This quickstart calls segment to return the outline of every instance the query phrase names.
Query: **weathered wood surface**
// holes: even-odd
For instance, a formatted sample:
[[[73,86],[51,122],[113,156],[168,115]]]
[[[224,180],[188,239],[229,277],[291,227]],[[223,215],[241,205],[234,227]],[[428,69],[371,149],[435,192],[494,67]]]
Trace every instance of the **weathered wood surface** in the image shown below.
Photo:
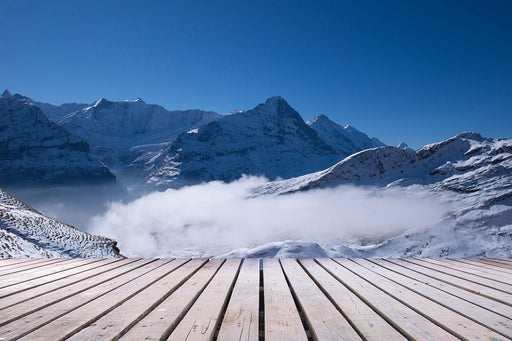
[[[507,259],[324,259],[81,259],[0,259],[0,340],[280,340],[512,340],[512,261]]]

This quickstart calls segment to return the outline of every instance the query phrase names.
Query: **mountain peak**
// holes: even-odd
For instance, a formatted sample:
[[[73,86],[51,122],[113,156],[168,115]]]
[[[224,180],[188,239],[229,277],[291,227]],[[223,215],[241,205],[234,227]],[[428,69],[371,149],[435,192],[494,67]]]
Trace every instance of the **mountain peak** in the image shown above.
[[[397,144],[396,147],[397,148],[404,150],[413,150],[412,148],[408,146],[405,142],[401,142]]]
[[[93,106],[99,108],[110,106],[113,103],[108,100],[104,98],[101,98],[101,99],[95,102]]]
[[[469,139],[478,141],[482,141],[485,139],[479,133],[475,132],[463,132],[455,136],[455,138]]]
[[[7,97],[5,98],[10,97],[13,95],[11,93],[8,89],[4,89],[6,90],[2,93],[2,97]]]
[[[312,120],[309,120],[306,122],[309,126],[321,124],[322,125],[328,124],[329,125],[339,125],[333,121],[323,114],[321,114],[317,116]]]
[[[269,98],[268,98],[265,103],[266,104],[280,103],[284,103],[288,104],[284,98],[280,96],[274,96]]]
[[[264,103],[258,105],[254,110],[261,111],[269,113],[278,114],[284,114],[287,116],[292,113],[298,116],[299,114],[289,105],[285,99],[279,96],[269,97]]]
[[[146,103],[142,98],[138,97],[137,97],[134,102],[142,104],[146,104]]]

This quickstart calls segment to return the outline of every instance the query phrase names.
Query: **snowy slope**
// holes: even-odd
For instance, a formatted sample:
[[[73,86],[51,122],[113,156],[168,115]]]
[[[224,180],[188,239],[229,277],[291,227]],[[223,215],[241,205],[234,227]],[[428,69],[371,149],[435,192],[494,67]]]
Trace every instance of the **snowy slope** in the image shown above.
[[[141,99],[130,101],[111,102],[103,98],[92,105],[78,111],[72,112],[58,120],[58,124],[73,133],[85,139],[91,146],[93,155],[115,171],[121,170],[132,162],[137,157],[148,158],[165,147],[176,138],[178,134],[191,130],[220,117],[221,116],[213,112],[197,110],[177,111],[169,111],[158,105],[147,104]],[[147,152],[150,156],[144,156]]]
[[[50,121],[39,108],[34,105],[26,98],[17,94],[12,96],[7,90],[0,98],[0,184],[29,184],[110,183],[115,182],[115,176],[103,165],[91,156],[88,145],[83,139],[69,133],[65,129]]]
[[[54,105],[47,103],[32,101],[32,104],[40,108],[43,112],[51,121],[56,122],[58,121],[70,113],[78,111],[90,106],[90,104],[78,103],[67,103],[60,105]]]
[[[317,132],[318,136],[328,144],[334,147],[340,155],[348,156],[359,151],[371,148],[385,146],[385,145],[376,138],[369,138],[367,135],[348,125],[342,126],[332,121],[326,115],[318,115],[315,119],[307,121],[307,124]]]
[[[50,258],[59,257],[95,257],[99,258],[112,257],[121,257],[115,241],[110,239],[85,233],[71,226],[47,217],[0,189],[0,258],[17,257],[46,257]]]
[[[374,236],[369,240],[364,236],[356,236],[351,240],[335,240],[329,245],[322,245],[322,249],[330,256],[347,257],[512,257],[512,141],[504,139],[488,139],[474,133],[463,133],[445,141],[428,145],[416,151],[394,147],[383,147],[366,150],[353,155],[326,170],[300,177],[269,183],[249,190],[254,196],[283,194],[337,186],[345,184],[357,184],[365,186],[375,186],[382,191],[392,191],[397,188],[413,192],[428,191],[448,207],[454,205],[458,208],[449,212],[442,221],[434,222],[427,228],[419,230],[406,230],[395,236]],[[236,250],[232,253],[238,256],[249,255],[255,252],[274,254],[277,245],[272,245],[266,250]],[[290,241],[286,245],[283,241],[281,247],[290,248]],[[298,247],[303,243],[296,241]]]
[[[363,185],[372,185],[385,186],[395,181],[405,184],[433,184],[439,182],[439,186],[451,186],[454,191],[457,186],[453,181],[463,174],[470,174],[468,170],[484,167],[487,172],[491,169],[502,169],[502,160],[508,165],[510,152],[507,148],[511,141],[486,139],[475,133],[463,133],[445,141],[425,146],[416,151],[409,148],[387,146],[369,149],[354,154],[325,170],[295,178],[271,183],[253,190],[255,194],[283,194],[295,191],[336,186],[341,184],[352,183]],[[475,178],[473,182],[478,183],[482,180]],[[457,189],[465,192],[464,188]]]
[[[321,169],[338,161],[342,158],[334,148],[323,141],[313,129],[305,123],[299,114],[281,97],[272,97],[252,110],[241,112],[234,112],[218,120],[201,127],[196,131],[180,135],[174,143],[154,159],[148,161],[148,166],[153,169],[148,177],[148,183],[157,185],[177,187],[186,184],[212,180],[232,181],[239,178],[242,174],[251,175],[261,175],[274,179],[278,177],[288,178]]]

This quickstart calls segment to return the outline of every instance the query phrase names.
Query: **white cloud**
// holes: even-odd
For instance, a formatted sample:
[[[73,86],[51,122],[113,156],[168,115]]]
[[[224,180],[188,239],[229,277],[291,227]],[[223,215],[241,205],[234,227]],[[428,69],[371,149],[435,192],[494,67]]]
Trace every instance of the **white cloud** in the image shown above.
[[[118,241],[122,253],[131,257],[212,256],[226,253],[235,249],[251,247],[275,241],[290,240],[301,240],[329,244],[357,237],[377,238],[408,229],[419,229],[437,224],[450,207],[446,207],[432,194],[418,188],[410,189],[379,189],[348,186],[297,193],[289,195],[249,198],[245,188],[264,183],[265,179],[251,177],[228,184],[215,182],[173,190],[152,193],[126,204],[113,203],[105,214],[92,218],[88,231],[110,237]]]

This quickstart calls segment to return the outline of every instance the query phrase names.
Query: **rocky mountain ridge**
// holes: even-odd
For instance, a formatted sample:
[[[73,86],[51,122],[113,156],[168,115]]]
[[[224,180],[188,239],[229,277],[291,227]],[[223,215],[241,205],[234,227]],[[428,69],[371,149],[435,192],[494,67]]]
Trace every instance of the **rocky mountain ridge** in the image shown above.
[[[81,231],[72,226],[60,222],[46,216],[20,201],[0,188],[0,258],[9,258],[14,257],[18,258],[33,257],[45,258],[78,257],[113,258],[118,258],[122,257],[115,241],[107,238],[94,235]]]
[[[0,97],[0,161],[1,185],[12,184],[30,185],[28,184],[112,183],[116,180],[114,175],[102,164],[92,157],[87,142],[75,135],[71,134],[63,128],[55,123],[50,121],[37,106],[33,105],[28,99],[20,95],[13,95],[6,91]]]

